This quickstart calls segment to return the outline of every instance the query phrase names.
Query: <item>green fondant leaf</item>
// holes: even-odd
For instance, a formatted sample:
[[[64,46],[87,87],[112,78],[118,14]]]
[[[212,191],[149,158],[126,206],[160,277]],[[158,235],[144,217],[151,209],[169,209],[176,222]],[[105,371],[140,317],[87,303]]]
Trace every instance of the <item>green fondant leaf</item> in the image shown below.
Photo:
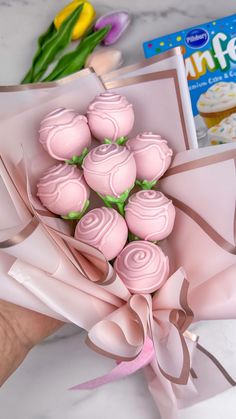
[[[133,233],[129,231],[128,236],[128,241],[130,242],[140,240],[140,238],[139,237],[134,235]]]
[[[124,145],[126,142],[128,138],[127,136],[121,136],[123,137],[119,137],[116,141],[117,144],[120,145]]]
[[[150,182],[146,180],[140,181],[141,180],[136,180],[136,185],[140,187],[141,189],[146,190],[150,190],[156,185],[157,181],[155,180]]]
[[[65,162],[70,165],[78,165],[82,166],[84,158],[85,158],[89,151],[87,148],[85,148],[80,156],[73,156],[70,160],[66,160]]]
[[[110,140],[109,138],[105,138],[104,141],[105,144],[110,144],[115,143],[119,145],[124,145],[128,138],[129,137],[123,136],[118,138],[114,141]]]
[[[85,203],[85,204],[82,211],[80,212],[71,212],[68,214],[64,216],[62,216],[60,217],[66,220],[80,220],[82,218],[86,211],[89,206],[90,203],[88,199]]]
[[[104,140],[105,145],[106,144],[112,144],[112,141],[110,139],[106,138]]]

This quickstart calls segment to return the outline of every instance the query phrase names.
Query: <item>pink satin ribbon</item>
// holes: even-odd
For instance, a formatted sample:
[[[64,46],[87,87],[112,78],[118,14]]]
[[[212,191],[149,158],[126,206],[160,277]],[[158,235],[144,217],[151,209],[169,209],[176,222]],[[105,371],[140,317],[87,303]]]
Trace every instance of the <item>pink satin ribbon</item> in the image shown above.
[[[156,293],[152,299],[144,295],[133,295],[126,304],[109,315],[106,319],[99,322],[91,329],[88,335],[87,342],[94,350],[106,356],[120,360],[118,365],[105,375],[96,378],[74,386],[69,390],[92,390],[130,375],[148,366],[155,369],[156,380],[166,380],[171,386],[180,385],[192,393],[195,386],[190,381],[199,377],[195,370],[196,366],[192,357],[189,345],[193,344],[196,352],[201,352],[202,360],[210,374],[214,365],[214,374],[218,370],[220,377],[220,382],[224,382],[224,387],[235,386],[235,382],[216,358],[198,343],[198,337],[187,330],[193,319],[193,313],[188,304],[187,300],[189,285],[185,278],[184,271],[180,269],[172,275],[164,286]],[[109,340],[105,346],[100,346],[99,342],[106,342],[105,336],[117,331],[117,327],[125,339],[121,348],[119,344],[116,348],[114,340],[109,350]],[[168,295],[176,298],[175,307],[168,311],[168,304],[164,304],[165,310],[162,306]],[[127,333],[132,323],[137,329],[135,334],[131,335]],[[135,355],[139,347],[139,339],[143,334],[144,340],[139,352]],[[125,353],[126,348],[126,357],[129,353],[130,360],[121,360]],[[173,374],[167,371],[172,368]],[[119,347],[122,352],[118,355]],[[161,330],[166,332],[160,334]],[[114,338],[118,335],[114,334]]]
[[[145,367],[150,364],[153,360],[155,355],[152,341],[150,338],[146,338],[143,348],[139,355],[133,360],[128,362],[121,362],[114,368],[106,374],[102,376],[88,381],[74,386],[69,390],[91,390],[115,381],[133,374],[139,370]]]

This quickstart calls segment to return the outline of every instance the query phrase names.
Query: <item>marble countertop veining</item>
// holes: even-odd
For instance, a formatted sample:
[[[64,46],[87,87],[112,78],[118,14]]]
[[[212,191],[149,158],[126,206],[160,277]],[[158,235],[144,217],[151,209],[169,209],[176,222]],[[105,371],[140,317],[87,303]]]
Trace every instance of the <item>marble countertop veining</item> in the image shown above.
[[[68,392],[67,388],[90,377],[102,374],[112,368],[113,362],[92,352],[83,344],[85,333],[79,332],[75,326],[67,325],[55,335],[40,345],[33,349],[25,362],[0,390],[0,418],[5,419],[101,419],[115,419],[135,417],[135,419],[158,419],[159,415],[148,391],[147,385],[141,372],[118,382],[103,387],[93,392]],[[142,42],[146,40],[213,19],[232,14],[236,12],[235,0],[218,1],[214,0],[166,0],[162,2],[155,0],[92,0],[99,14],[118,8],[128,10],[132,16],[132,25],[116,46],[122,50],[126,64],[134,63],[143,57]],[[47,26],[58,9],[67,4],[69,0],[0,0],[0,84],[17,84],[29,66],[36,46],[37,37]],[[194,332],[201,333],[202,341],[208,348],[212,349],[236,378],[236,344],[235,321],[219,321],[217,322],[205,322],[194,326]],[[179,419],[226,419],[236,419],[236,389],[232,389],[218,396],[182,411],[179,415]]]

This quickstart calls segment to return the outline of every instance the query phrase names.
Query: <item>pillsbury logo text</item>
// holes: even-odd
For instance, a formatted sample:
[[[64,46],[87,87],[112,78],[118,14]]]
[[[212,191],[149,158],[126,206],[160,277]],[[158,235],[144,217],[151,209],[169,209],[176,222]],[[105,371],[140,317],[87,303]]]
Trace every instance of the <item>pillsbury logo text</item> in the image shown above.
[[[208,32],[205,29],[199,28],[191,30],[187,33],[185,39],[186,45],[190,47],[190,48],[197,49],[202,47],[206,45],[209,40],[209,36]]]

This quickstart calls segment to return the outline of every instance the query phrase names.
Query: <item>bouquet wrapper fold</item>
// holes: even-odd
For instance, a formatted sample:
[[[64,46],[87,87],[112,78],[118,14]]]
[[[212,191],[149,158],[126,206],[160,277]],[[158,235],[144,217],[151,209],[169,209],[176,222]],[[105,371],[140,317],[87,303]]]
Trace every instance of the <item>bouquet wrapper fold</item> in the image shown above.
[[[119,70],[100,78],[90,69],[58,82],[33,86],[0,88],[0,108],[3,116],[0,126],[1,143],[0,180],[1,203],[0,210],[0,269],[1,273],[0,298],[13,302],[65,321],[74,323],[87,330],[87,345],[95,351],[117,361],[114,369],[103,376],[73,386],[73,390],[92,389],[134,373],[143,368],[152,394],[164,419],[176,419],[178,410],[212,396],[235,386],[235,381],[216,357],[202,345],[201,338],[192,333],[192,325],[199,320],[236,319],[236,218],[235,214],[236,192],[236,146],[231,144],[202,149],[194,149],[196,141],[182,58],[178,49],[138,65]],[[95,95],[109,89],[113,89],[127,96],[134,106],[137,122],[133,132],[152,130],[167,138],[175,153],[175,157],[170,168],[159,183],[160,190],[171,198],[176,208],[176,221],[172,234],[160,244],[171,261],[170,277],[161,289],[153,295],[131,295],[104,256],[97,250],[71,237],[71,227],[43,208],[36,195],[36,183],[43,171],[52,164],[52,160],[43,151],[37,141],[37,128],[40,121],[47,112],[59,106],[73,107],[84,113],[88,104]]]

